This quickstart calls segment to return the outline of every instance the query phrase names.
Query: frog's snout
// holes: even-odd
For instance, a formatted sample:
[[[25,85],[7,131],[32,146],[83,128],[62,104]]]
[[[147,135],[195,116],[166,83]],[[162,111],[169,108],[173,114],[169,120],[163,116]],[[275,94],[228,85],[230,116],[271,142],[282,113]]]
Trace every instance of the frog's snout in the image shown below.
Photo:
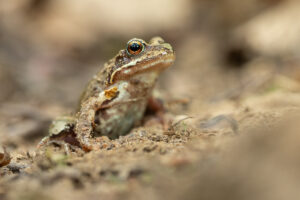
[[[165,48],[172,52],[173,54],[174,52],[174,51],[172,47],[169,43],[166,43],[162,44],[164,48]]]

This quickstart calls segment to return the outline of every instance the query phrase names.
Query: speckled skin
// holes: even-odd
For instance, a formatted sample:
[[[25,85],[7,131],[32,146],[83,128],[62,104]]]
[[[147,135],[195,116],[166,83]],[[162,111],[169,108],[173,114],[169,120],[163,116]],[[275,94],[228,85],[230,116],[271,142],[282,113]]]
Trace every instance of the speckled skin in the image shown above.
[[[112,59],[105,63],[104,67],[88,84],[81,97],[80,104],[75,115],[66,117],[66,122],[63,117],[53,121],[49,131],[51,135],[47,137],[40,143],[44,144],[54,138],[57,138],[59,134],[72,131],[75,135],[77,140],[82,148],[87,151],[99,148],[95,137],[105,135],[112,139],[124,134],[128,133],[130,129],[141,121],[147,105],[148,100],[151,94],[156,81],[162,71],[173,63],[175,59],[175,54],[170,44],[166,43],[159,37],[154,37],[147,43],[140,39],[135,38],[129,41],[140,41],[143,45],[143,51],[137,55],[132,55],[126,50],[122,50]]]

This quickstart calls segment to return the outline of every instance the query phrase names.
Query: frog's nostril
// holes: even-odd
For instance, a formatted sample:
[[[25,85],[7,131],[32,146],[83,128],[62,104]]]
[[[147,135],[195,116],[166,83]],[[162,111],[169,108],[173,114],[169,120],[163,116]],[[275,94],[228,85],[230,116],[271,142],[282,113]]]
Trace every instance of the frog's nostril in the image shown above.
[[[165,43],[164,42],[163,47],[172,52],[174,52],[172,47],[169,43]]]

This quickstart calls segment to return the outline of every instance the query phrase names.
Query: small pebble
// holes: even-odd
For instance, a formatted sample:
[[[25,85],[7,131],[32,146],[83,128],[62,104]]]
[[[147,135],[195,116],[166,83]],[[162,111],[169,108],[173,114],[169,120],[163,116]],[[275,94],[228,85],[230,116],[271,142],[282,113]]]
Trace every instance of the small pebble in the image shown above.
[[[2,167],[9,164],[11,159],[10,155],[9,154],[6,150],[5,147],[0,146],[0,167]]]

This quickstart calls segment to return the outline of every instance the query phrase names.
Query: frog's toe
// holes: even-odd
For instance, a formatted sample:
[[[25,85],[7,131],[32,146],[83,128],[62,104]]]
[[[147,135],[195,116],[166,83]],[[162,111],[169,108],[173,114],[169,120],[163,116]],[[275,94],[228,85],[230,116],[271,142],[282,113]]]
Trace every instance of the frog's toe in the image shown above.
[[[98,144],[89,144],[91,143],[87,144],[81,145],[82,149],[86,152],[89,152],[95,150],[100,150],[100,145]]]
[[[37,148],[39,149],[45,146],[49,143],[50,139],[50,138],[51,137],[47,136],[45,137],[38,143]]]
[[[60,146],[58,147],[62,148],[66,155],[71,155],[72,152],[79,152],[80,150],[80,148],[78,146],[67,143],[65,141],[57,140],[50,139],[50,137],[46,137],[39,143],[37,148],[41,149],[52,145],[53,146]]]

